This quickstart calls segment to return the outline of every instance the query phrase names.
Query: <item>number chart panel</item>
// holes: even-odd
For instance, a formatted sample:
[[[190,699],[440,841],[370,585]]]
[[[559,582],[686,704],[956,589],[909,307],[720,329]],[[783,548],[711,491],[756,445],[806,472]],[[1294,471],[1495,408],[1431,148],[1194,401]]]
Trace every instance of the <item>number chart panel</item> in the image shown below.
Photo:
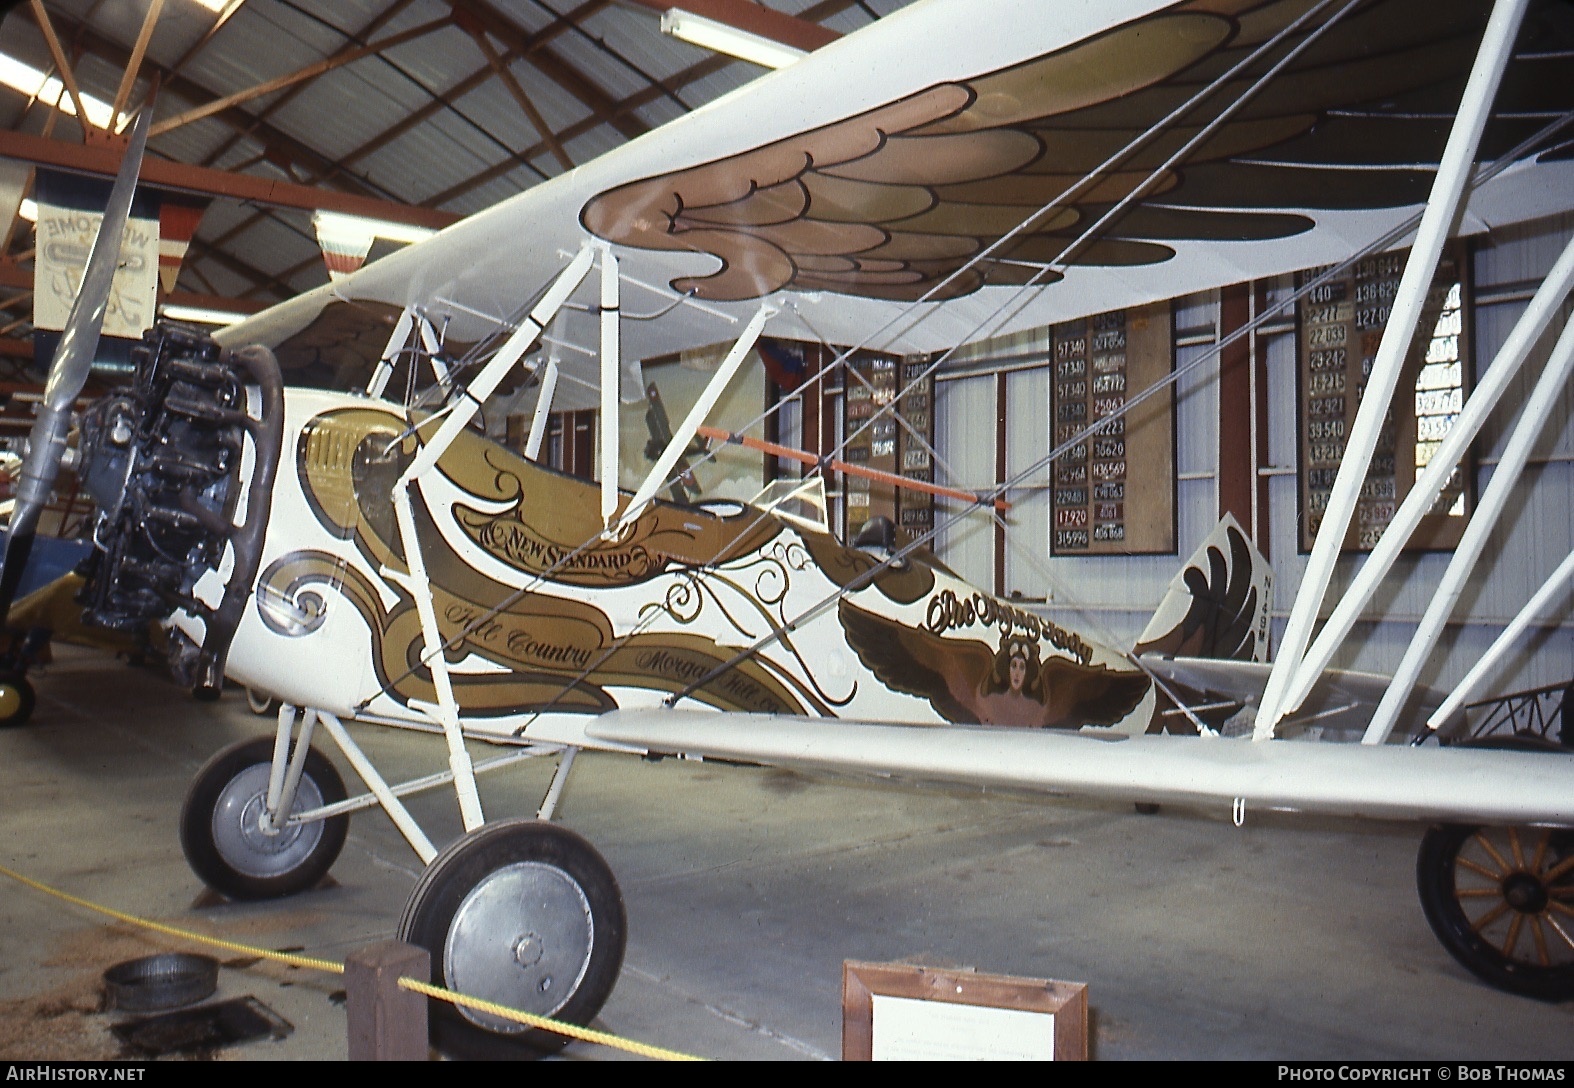
[[[1371,257],[1312,289],[1299,303],[1301,504],[1301,551],[1309,551],[1321,524],[1355,418],[1389,315],[1407,255],[1402,252]],[[1347,550],[1370,550],[1377,541],[1460,412],[1466,387],[1465,286],[1458,271],[1465,264],[1457,251],[1444,257],[1422,313],[1417,334],[1405,361],[1394,402],[1384,422],[1344,545]],[[1460,538],[1469,501],[1465,485],[1470,474],[1456,469],[1410,544],[1418,549],[1452,547]],[[1317,276],[1316,270],[1303,274],[1303,282]]]
[[[900,369],[903,393],[896,402],[900,425],[897,436],[900,476],[932,484],[935,478],[933,459],[934,431],[933,407],[934,395],[934,378],[927,372],[929,365],[927,356],[902,362]],[[934,526],[934,500],[932,494],[914,489],[903,489],[897,494],[898,524],[912,539],[927,534]]]
[[[924,375],[928,364],[921,358],[906,360],[861,354],[849,360],[844,397],[846,443],[842,456],[848,463],[925,482],[933,482],[933,377]],[[934,524],[933,498],[924,492],[902,489],[850,473],[845,475],[847,539],[853,539],[868,521],[876,517],[888,517],[899,529],[898,546],[927,533]]]
[[[1055,326],[1053,331],[1050,419],[1050,446],[1056,450],[1071,444],[1052,466],[1051,553],[1057,555],[1166,554],[1175,552],[1175,492],[1173,395],[1168,385],[1138,401],[1138,396],[1168,377],[1173,368],[1172,318],[1168,302],[1151,306],[1107,313]]]

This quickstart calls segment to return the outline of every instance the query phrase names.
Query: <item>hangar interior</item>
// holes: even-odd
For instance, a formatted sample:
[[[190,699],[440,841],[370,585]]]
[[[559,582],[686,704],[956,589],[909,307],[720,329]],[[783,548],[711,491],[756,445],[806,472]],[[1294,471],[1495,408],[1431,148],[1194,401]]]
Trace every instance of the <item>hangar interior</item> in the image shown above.
[[[1568,833],[1540,832],[1551,871],[1522,953],[1561,987],[1550,1002],[1492,990],[1440,950],[1415,907],[1415,826],[1289,815],[1217,804],[1190,811],[1100,799],[1085,807],[1023,789],[942,782],[921,788],[744,758],[636,760],[590,752],[561,796],[558,820],[594,842],[616,871],[630,920],[621,976],[591,1026],[708,1058],[833,1059],[840,1054],[842,961],[896,961],[1089,983],[1092,1058],[1567,1059],[1574,920],[1565,904]],[[123,119],[157,90],[144,177],[169,195],[154,217],[158,311],[167,318],[231,323],[419,250],[424,237],[550,181],[561,190],[631,141],[660,148],[661,126],[736,102],[768,69],[673,37],[666,0],[25,0],[0,6],[0,392],[0,435],[15,445],[32,429],[44,373],[66,316],[44,316],[43,297],[77,273],[42,267],[70,220],[69,178],[112,176],[126,139],[92,111]],[[675,503],[747,503],[783,480],[824,479],[823,523],[847,544],[890,519],[885,555],[916,541],[959,578],[1050,624],[1123,651],[1138,646],[1177,574],[1230,514],[1271,570],[1268,643],[1283,639],[1402,270],[1402,245],[1311,287],[1332,257],[1192,292],[1181,277],[1140,304],[1074,309],[941,350],[872,352],[845,340],[765,332],[705,418],[721,431],[662,484]],[[30,723],[2,733],[9,869],[134,915],[239,941],[333,958],[393,933],[422,868],[381,813],[356,817],[334,875],[287,901],[228,901],[192,875],[175,844],[186,783],[222,745],[266,732],[234,689],[205,704],[151,673],[58,640],[29,683]],[[1464,214],[1432,283],[1319,617],[1333,609],[1574,235],[1571,194],[1553,189],[1518,220]],[[1517,616],[1574,548],[1570,391],[1540,403],[1544,423],[1418,676],[1402,731],[1420,733],[1424,717],[1518,621],[1525,629],[1492,666],[1486,693],[1526,693],[1543,740],[1570,745],[1560,707],[1572,673],[1566,591]],[[624,363],[620,401],[523,382],[486,397],[477,430],[569,476],[638,488],[733,346],[719,338]],[[133,1055],[96,1002],[97,972],[158,942],[15,886],[5,894],[10,965],[0,969],[0,1057],[99,1058]],[[1328,663],[1333,669],[1398,672],[1555,345],[1544,335],[1427,515],[1419,543],[1399,556]],[[343,1058],[345,1023],[339,984],[245,958],[225,962],[222,995],[256,994],[292,1027],[272,1040],[197,1051],[232,1060]],[[688,9],[805,55],[925,4],[885,0],[693,0]],[[398,311],[395,305],[365,332],[278,349],[285,378],[335,391],[366,388]],[[541,759],[482,782],[487,811],[529,814],[562,784]],[[432,772],[432,739],[345,719],[357,743],[411,777]],[[1546,60],[1574,42],[1568,4],[1532,4],[1521,52]],[[471,816],[442,794],[413,804],[438,847],[465,834]],[[103,349],[83,397],[98,396],[128,376],[130,354]],[[1567,112],[1566,89],[1513,87],[1541,123]],[[91,503],[63,490],[48,513],[62,530],[91,524]],[[1334,712],[1300,726],[1302,739],[1358,740],[1348,718]],[[1133,3],[1132,12],[1196,6],[1245,17],[1282,3]],[[617,1060],[621,1050],[575,1042],[564,1060]],[[1239,704],[1207,723],[1228,734],[1252,730]],[[1535,150],[1551,164],[1568,159],[1567,131]],[[414,363],[392,367],[391,389],[422,380]],[[468,757],[479,765],[498,749],[472,734]],[[1440,148],[1450,118],[1421,116]],[[608,405],[618,419],[615,458],[606,451]],[[835,281],[801,280],[818,305]],[[1169,732],[1215,731],[1172,714]],[[700,302],[670,290],[660,313]],[[1574,303],[1560,295],[1552,328],[1565,326]],[[626,286],[625,314],[652,305]],[[363,224],[335,235],[335,213]]]

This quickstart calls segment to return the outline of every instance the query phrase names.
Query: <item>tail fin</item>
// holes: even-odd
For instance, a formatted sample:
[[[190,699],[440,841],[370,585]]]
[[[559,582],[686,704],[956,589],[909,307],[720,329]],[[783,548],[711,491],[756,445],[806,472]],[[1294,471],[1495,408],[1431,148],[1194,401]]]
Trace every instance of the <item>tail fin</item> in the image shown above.
[[[1200,657],[1262,662],[1267,660],[1272,583],[1271,567],[1232,516],[1227,513],[1173,580],[1134,650],[1139,655],[1148,652],[1184,657]]]

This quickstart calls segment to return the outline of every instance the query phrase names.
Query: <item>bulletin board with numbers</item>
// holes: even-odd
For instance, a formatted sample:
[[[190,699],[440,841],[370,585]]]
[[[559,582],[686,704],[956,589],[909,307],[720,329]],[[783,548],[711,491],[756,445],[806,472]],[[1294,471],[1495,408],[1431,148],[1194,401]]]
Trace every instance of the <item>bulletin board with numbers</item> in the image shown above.
[[[1387,322],[1408,252],[1403,251],[1366,258],[1340,275],[1322,282],[1301,298],[1298,308],[1301,551],[1310,551],[1323,518],[1361,398]],[[1346,550],[1371,550],[1460,412],[1470,377],[1467,264],[1462,247],[1446,251],[1425,303],[1415,337],[1402,368],[1392,406],[1380,434],[1344,545]],[[1456,469],[1408,546],[1418,549],[1449,548],[1458,543],[1472,499],[1470,458]],[[1300,284],[1314,280],[1322,270],[1301,273]]]
[[[848,463],[933,483],[933,376],[926,376],[927,362],[921,358],[907,359],[861,353],[848,361],[843,395],[845,444],[842,456]],[[897,542],[899,546],[927,533],[934,524],[933,498],[928,494],[894,487],[856,475],[844,474],[846,539],[854,539],[866,523],[875,517],[886,516],[898,527]]]
[[[907,391],[896,400],[896,409],[901,421],[897,436],[897,448],[900,476],[932,484],[936,480],[933,459],[934,430],[933,411],[934,381],[927,356],[902,361],[900,365],[902,388]],[[934,527],[934,499],[931,494],[911,489],[902,489],[897,496],[897,523],[908,540],[927,534]]]
[[[1056,450],[1082,435],[1052,466],[1050,544],[1053,555],[1172,554],[1176,549],[1176,507],[1175,442],[1172,386],[1166,385],[1128,409],[1130,402],[1171,375],[1174,361],[1172,314],[1168,301],[1152,305],[1102,314],[1054,326],[1051,341],[1050,445]]]

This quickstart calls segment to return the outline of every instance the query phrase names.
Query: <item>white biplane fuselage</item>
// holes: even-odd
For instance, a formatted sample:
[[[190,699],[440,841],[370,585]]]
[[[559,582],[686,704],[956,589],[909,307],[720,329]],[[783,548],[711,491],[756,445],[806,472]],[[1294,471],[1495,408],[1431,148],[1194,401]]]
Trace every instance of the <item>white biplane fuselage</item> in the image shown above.
[[[963,582],[921,551],[884,570],[879,555],[840,544],[828,531],[739,502],[692,508],[657,502],[616,538],[601,538],[594,484],[562,475],[470,433],[461,437],[417,488],[416,519],[453,691],[468,734],[591,745],[583,723],[604,711],[671,706],[916,724],[956,721],[990,725],[1146,729],[1155,705],[1150,682],[1120,654]],[[344,716],[422,727],[440,727],[431,672],[389,499],[389,485],[436,422],[391,403],[354,395],[292,388],[288,393],[281,458],[253,604],[245,610],[228,655],[227,674],[246,686]],[[1057,689],[1096,683],[1086,714],[1041,688],[1053,672]],[[176,622],[200,643],[204,626],[187,612]],[[1113,711],[1102,696],[1112,681],[1119,690]],[[216,603],[218,575],[203,590]]]
[[[160,329],[145,347],[133,390],[101,404],[81,425],[84,473],[102,509],[87,614],[122,630],[172,619],[197,689],[216,695],[227,674],[284,700],[276,734],[221,751],[197,777],[182,815],[182,844],[196,873],[224,894],[260,899],[312,888],[335,862],[350,812],[379,804],[427,865],[400,920],[399,936],[432,950],[435,979],[537,1014],[585,1024],[609,994],[622,961],[625,918],[611,870],[583,839],[547,821],[579,746],[819,766],[1091,795],[1447,821],[1424,839],[1417,880],[1431,927],[1466,967],[1501,988],[1561,1000],[1574,993],[1574,754],[1378,745],[1315,745],[1274,739],[1314,672],[1308,641],[1440,250],[1478,154],[1497,157],[1464,216],[1488,228],[1568,210],[1566,136],[1544,126],[1567,79],[1561,17],[1539,18],[1528,46],[1512,56],[1525,2],[1461,0],[1123,0],[1102,5],[930,0],[354,275],[257,316],[219,340]],[[779,336],[893,354],[936,354],[987,337],[1196,291],[1270,278],[1396,244],[1416,223],[1413,256],[1398,289],[1256,727],[1258,742],[1148,734],[1159,707],[1158,663],[1120,654],[960,581],[918,551],[851,548],[788,507],[705,509],[651,501],[694,433],[685,423],[634,496],[617,493],[615,457],[603,461],[600,488],[557,474],[482,438],[467,426],[510,371],[533,368],[545,391],[555,363],[526,358],[549,330],[593,360],[575,380],[599,399],[604,428],[616,425],[620,364],[732,340],[726,367],[739,365],[768,321]],[[58,466],[98,333],[74,308],[41,413],[2,572],[10,597]],[[1170,680],[1261,680],[1267,606],[1240,530],[1184,572],[1227,610],[1223,668],[1174,661]],[[372,389],[395,359],[480,364],[431,416],[369,396],[284,389],[280,370],[349,372],[399,314]],[[505,740],[564,756],[537,820],[486,819],[465,737]],[[399,788],[383,780],[341,724],[346,716],[443,731],[449,769]],[[440,1046],[482,1057],[553,1045],[517,1019],[444,1007],[433,1015]],[[399,799],[418,788],[454,784],[467,833],[439,851]],[[124,225],[150,115],[140,119],[105,222]],[[370,791],[355,799],[311,740],[326,730]],[[90,261],[87,311],[106,304],[118,243]],[[618,302],[621,281],[661,297],[661,310],[637,316]],[[1515,100],[1489,125],[1493,85],[1514,64]],[[1437,117],[1453,116],[1447,147],[1429,149]],[[596,262],[603,282],[563,309]],[[1159,610],[1192,633],[1190,604]]]

